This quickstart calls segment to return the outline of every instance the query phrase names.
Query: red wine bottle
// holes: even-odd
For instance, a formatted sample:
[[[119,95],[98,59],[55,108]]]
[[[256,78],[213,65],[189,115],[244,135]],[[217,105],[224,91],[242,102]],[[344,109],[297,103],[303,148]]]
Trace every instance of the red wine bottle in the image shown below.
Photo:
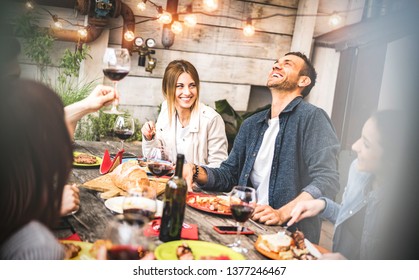
[[[163,202],[164,204],[159,235],[159,239],[164,242],[175,240],[180,240],[183,223],[186,204],[187,185],[182,175],[184,160],[184,154],[178,154],[177,157],[175,174],[173,178],[166,183]]]

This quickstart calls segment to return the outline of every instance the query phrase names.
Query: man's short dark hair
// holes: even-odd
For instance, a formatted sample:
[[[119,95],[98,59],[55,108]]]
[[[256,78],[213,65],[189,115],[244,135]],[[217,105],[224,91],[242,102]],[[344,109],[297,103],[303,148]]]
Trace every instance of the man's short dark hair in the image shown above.
[[[304,68],[300,71],[299,75],[302,76],[307,76],[311,79],[311,83],[303,89],[302,94],[304,99],[309,94],[311,90],[314,86],[316,82],[317,74],[314,67],[311,62],[307,57],[306,55],[300,52],[289,52],[284,55],[292,55],[297,56],[303,59],[305,63]]]

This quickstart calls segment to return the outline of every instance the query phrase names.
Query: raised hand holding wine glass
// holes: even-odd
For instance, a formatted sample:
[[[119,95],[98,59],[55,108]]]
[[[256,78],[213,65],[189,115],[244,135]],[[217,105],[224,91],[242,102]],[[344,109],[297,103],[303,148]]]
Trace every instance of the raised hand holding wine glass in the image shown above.
[[[129,73],[130,69],[131,60],[130,59],[130,55],[128,50],[124,48],[106,48],[105,53],[103,59],[103,71],[104,75],[112,81],[114,85],[115,92],[117,92],[117,83],[122,79]],[[104,111],[104,113],[113,114],[123,114],[123,112],[119,111],[117,107],[117,100],[115,100],[112,105],[112,109]]]
[[[244,224],[251,216],[253,212],[257,202],[257,198],[255,189],[250,187],[244,186],[235,186],[230,193],[230,209],[232,213],[233,218],[237,221],[237,234],[234,243],[227,245],[235,251],[241,253],[247,253],[249,250],[241,246],[241,232]]]
[[[135,130],[135,123],[133,118],[127,115],[119,115],[116,119],[113,127],[113,131],[116,137],[117,136],[121,141],[121,151],[125,150],[124,149],[124,141],[129,138],[134,134]]]

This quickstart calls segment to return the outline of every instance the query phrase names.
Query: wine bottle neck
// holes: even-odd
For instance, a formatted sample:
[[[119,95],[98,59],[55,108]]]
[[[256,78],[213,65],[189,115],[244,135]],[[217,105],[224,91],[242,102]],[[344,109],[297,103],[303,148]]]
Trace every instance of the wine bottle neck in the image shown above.
[[[178,154],[176,163],[175,176],[182,178],[183,176],[183,171],[184,159],[184,155],[182,154]]]

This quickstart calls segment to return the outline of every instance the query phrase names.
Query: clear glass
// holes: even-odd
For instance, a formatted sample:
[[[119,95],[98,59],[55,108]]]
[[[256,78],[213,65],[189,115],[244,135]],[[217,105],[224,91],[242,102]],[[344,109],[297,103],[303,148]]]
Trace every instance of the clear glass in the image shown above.
[[[147,223],[141,215],[131,214],[115,216],[109,223],[106,229],[105,236],[107,251],[107,259],[116,260],[133,260],[144,259],[147,255],[151,254],[154,249],[154,244],[150,238],[144,235],[144,230],[146,227]]]
[[[128,50],[124,48],[106,48],[105,53],[103,57],[103,72],[105,76],[113,82],[114,88],[117,93],[117,85],[119,81],[129,74],[131,62],[130,55]],[[118,101],[115,99],[110,110],[105,110],[104,113],[113,114],[125,114],[118,110]]]
[[[132,213],[134,214],[138,214],[144,217],[145,220],[150,221],[154,219],[157,212],[157,202],[156,189],[148,184],[148,180],[145,178],[137,182],[135,186],[131,186],[129,187],[127,195],[124,200],[122,207],[124,215]]]
[[[230,199],[230,208],[233,217],[237,223],[237,232],[236,237],[234,243],[227,245],[235,251],[244,254],[248,253],[248,249],[241,246],[241,232],[244,224],[251,216],[257,203],[257,198],[255,189],[250,187],[242,186],[235,186],[232,190],[229,195]]]
[[[133,118],[126,115],[119,115],[116,119],[113,128],[114,135],[120,139],[121,141],[121,151],[125,150],[124,149],[124,141],[129,138],[134,134],[135,130],[135,123]]]
[[[157,147],[153,147],[149,152],[146,157],[147,157],[147,166],[149,170],[154,176],[159,177],[166,175],[173,175],[174,170],[174,166],[172,156],[170,152],[165,145],[160,145]]]

